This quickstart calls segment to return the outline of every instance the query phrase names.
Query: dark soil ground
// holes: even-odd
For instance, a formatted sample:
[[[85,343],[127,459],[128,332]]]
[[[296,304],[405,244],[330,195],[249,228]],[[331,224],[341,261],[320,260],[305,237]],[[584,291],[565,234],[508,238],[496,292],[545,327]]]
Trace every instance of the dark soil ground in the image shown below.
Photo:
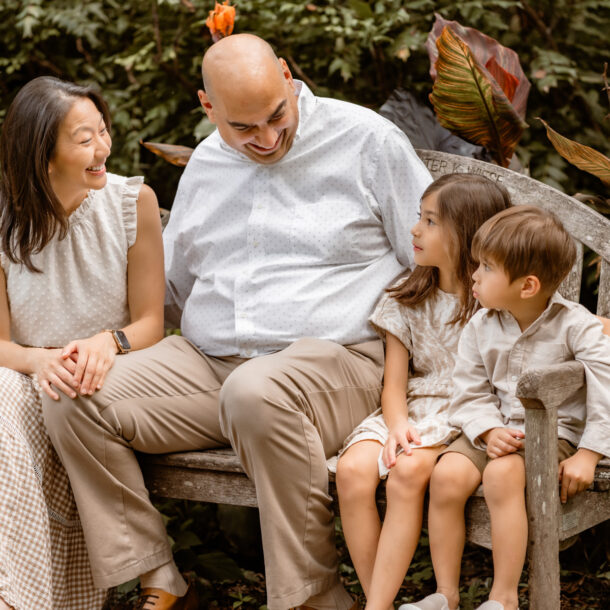
[[[177,510],[177,522],[168,517],[168,529],[173,539],[178,565],[196,579],[200,597],[200,609],[235,610],[265,610],[265,586],[259,535],[256,526],[255,511],[244,517],[244,513],[214,514],[214,508],[207,506],[186,506],[186,515]],[[610,521],[583,534],[573,546],[560,554],[561,568],[561,610],[610,610]],[[492,580],[491,552],[478,547],[466,546],[462,567],[461,610],[473,610],[487,598]],[[396,608],[401,603],[416,600],[434,591],[435,586],[425,532],[410,569],[396,599]],[[343,542],[339,524],[337,524],[338,552],[341,577],[346,587],[364,608],[365,599]],[[137,597],[137,583],[130,583],[122,587],[106,610],[131,610]],[[527,598],[527,571],[524,571],[520,588],[520,610],[530,610]],[[178,533],[171,530],[180,522]],[[205,527],[198,531],[202,522],[205,517]],[[210,541],[214,549],[209,550]]]

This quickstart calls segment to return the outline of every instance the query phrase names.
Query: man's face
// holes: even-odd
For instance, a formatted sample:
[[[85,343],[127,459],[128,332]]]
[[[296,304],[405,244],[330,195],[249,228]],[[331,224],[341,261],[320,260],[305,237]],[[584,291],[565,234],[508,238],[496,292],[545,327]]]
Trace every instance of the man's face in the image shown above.
[[[282,71],[261,90],[259,95],[246,98],[236,92],[224,92],[220,86],[220,91],[214,94],[214,102],[203,92],[199,92],[200,100],[211,122],[216,125],[221,136],[228,145],[260,164],[272,164],[278,161],[290,150],[298,124],[298,109],[294,83],[289,70],[284,60],[280,59]]]

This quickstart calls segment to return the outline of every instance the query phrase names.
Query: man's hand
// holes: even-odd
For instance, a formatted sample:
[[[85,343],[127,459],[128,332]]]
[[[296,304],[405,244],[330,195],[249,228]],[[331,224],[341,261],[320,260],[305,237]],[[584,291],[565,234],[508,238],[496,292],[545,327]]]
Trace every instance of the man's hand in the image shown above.
[[[43,391],[47,394],[54,400],[59,400],[59,395],[54,390],[51,384],[60,391],[73,399],[76,395],[75,389],[79,386],[74,377],[74,373],[76,368],[76,364],[71,358],[65,359],[62,355],[62,350],[56,349],[35,348],[33,358],[33,370]]]
[[[590,486],[594,478],[595,469],[602,455],[593,451],[582,448],[577,451],[574,455],[560,462],[559,467],[560,497],[561,503],[566,503],[568,499],[585,490]]]
[[[389,430],[389,436],[383,448],[382,457],[384,463],[387,468],[393,467],[396,463],[397,455],[396,455],[398,447],[402,447],[405,454],[409,455],[413,452],[410,446],[411,442],[417,445],[421,445],[421,439],[415,427],[409,423],[407,419],[405,419]]]
[[[486,452],[491,459],[501,457],[517,451],[523,447],[522,439],[526,436],[522,431],[515,429],[501,427],[497,427],[487,431],[479,436],[487,446]]]
[[[107,372],[113,365],[117,351],[117,347],[111,333],[103,332],[86,339],[71,341],[62,351],[62,357],[66,362],[76,360],[74,378],[81,395],[91,394],[102,387]]]

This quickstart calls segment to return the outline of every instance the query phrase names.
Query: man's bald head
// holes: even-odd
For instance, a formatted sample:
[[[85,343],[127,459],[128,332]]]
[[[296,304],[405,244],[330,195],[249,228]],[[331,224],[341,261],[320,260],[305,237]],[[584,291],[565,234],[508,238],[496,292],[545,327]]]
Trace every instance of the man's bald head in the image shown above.
[[[202,73],[205,89],[198,92],[200,101],[210,121],[216,125],[219,133],[226,144],[258,163],[271,165],[282,159],[291,148],[298,125],[299,116],[297,100],[297,89],[284,59],[278,59],[269,44],[254,35],[240,34],[226,37],[215,43],[205,54],[202,64]]]
[[[256,93],[256,89],[274,80],[283,78],[282,66],[271,46],[264,40],[254,35],[248,34],[239,34],[226,37],[213,44],[204,55],[202,63],[202,74],[204,90],[214,103],[215,91],[221,96],[223,91],[241,92],[240,94]]]

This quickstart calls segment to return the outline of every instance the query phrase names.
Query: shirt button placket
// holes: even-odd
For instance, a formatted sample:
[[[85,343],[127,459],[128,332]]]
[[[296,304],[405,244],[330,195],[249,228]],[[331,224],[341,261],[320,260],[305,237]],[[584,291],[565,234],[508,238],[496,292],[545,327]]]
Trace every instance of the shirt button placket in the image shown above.
[[[252,205],[248,220],[247,233],[246,235],[248,266],[258,267],[258,260],[262,255],[261,241],[263,236],[263,219],[265,212],[265,203],[269,196],[268,189],[268,167],[258,166],[252,185],[253,190]],[[236,332],[240,355],[244,357],[250,357],[254,354],[251,347],[254,343],[255,335],[254,331],[256,322],[252,317],[255,307],[249,301],[248,279],[249,273],[247,272],[240,283],[242,290],[239,296],[241,309],[236,314]]]

